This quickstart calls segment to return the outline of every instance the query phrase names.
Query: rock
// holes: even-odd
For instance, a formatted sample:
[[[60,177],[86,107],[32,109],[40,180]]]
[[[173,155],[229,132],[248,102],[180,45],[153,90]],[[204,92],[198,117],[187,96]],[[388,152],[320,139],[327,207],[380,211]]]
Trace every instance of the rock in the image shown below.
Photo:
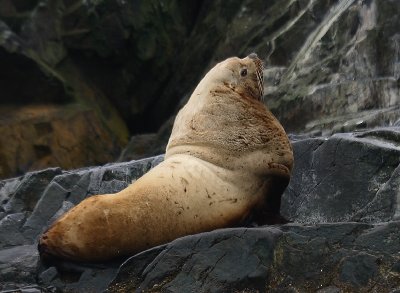
[[[69,201],[64,201],[63,200],[62,205],[58,211],[48,220],[46,225],[43,227],[38,226],[31,230],[32,232],[32,230],[36,232],[38,231],[43,232],[44,228],[43,230],[44,227],[49,227],[52,223],[69,210],[75,206],[75,204],[74,204]]]
[[[396,121],[400,115],[400,109],[398,106],[386,107],[388,108],[370,110],[360,111],[356,113],[352,113],[340,115],[334,115],[329,117],[323,118],[307,123],[303,132],[318,135],[328,136],[334,133],[347,132],[354,130],[360,130],[369,129],[385,125],[391,125],[396,126],[395,120]]]
[[[28,292],[32,290],[41,290],[45,292],[52,292],[51,287],[61,290],[95,292],[99,292],[106,288],[108,284],[114,276],[118,267],[122,261],[101,266],[79,266],[66,264],[66,269],[53,269],[42,266],[39,261],[37,246],[37,239],[41,232],[56,219],[73,206],[88,196],[100,193],[114,193],[119,191],[163,160],[163,156],[159,156],[142,160],[89,168],[72,171],[63,171],[59,168],[49,169],[26,174],[24,177],[0,181],[0,194],[4,202],[2,206],[4,215],[0,220],[0,281],[0,290],[17,289]],[[41,287],[26,287],[25,285],[35,284],[38,275]]]
[[[348,0],[292,1],[288,0],[263,2],[253,0],[224,2],[192,1],[185,4],[172,0],[166,3],[155,0],[130,2],[96,1],[73,3],[56,0],[52,1],[33,1],[28,5],[17,5],[11,0],[0,6],[0,60],[6,73],[0,84],[6,101],[19,109],[21,103],[30,105],[45,101],[64,110],[76,104],[88,111],[92,125],[105,136],[95,141],[102,142],[104,149],[92,150],[92,137],[81,136],[81,147],[88,148],[99,161],[82,160],[79,166],[103,163],[102,154],[113,154],[114,161],[129,137],[127,126],[133,135],[156,132],[175,111],[179,102],[192,91],[206,71],[218,61],[233,55],[244,56],[254,51],[266,62],[265,101],[288,131],[328,135],[333,133],[393,124],[399,119],[399,73],[398,59],[400,39],[398,33],[400,8],[397,1],[360,1]],[[0,166],[5,177],[24,173],[36,163],[40,169],[51,165],[47,145],[39,137],[36,148],[39,158],[32,152],[23,156],[24,162],[11,162],[11,154],[4,160],[0,155]],[[155,137],[135,137],[129,148],[138,153],[126,159],[157,154],[166,145],[167,137],[156,137],[162,141],[143,153],[143,146],[152,142]],[[13,133],[27,133],[17,127]],[[9,133],[4,145],[11,145]],[[75,123],[73,134],[80,129]]]
[[[338,287],[334,286],[329,286],[318,290],[317,293],[340,293],[340,289]]]
[[[185,51],[179,55],[185,60],[173,76],[179,87],[173,81],[167,86],[162,98],[155,109],[158,113],[175,102],[187,92],[194,88],[203,73],[217,61],[233,55],[244,56],[254,51],[263,58],[266,64],[265,77],[265,100],[272,111],[290,132],[310,132],[319,131],[327,134],[371,127],[393,125],[400,115],[398,105],[399,89],[398,80],[400,75],[398,63],[399,39],[397,28],[400,24],[397,17],[400,7],[397,1],[354,1],[350,0],[330,1],[274,1],[266,3],[249,0],[240,2],[222,2],[204,3],[199,20],[194,28]],[[204,60],[202,64],[194,64],[193,60]]]
[[[173,80],[168,82],[154,108],[149,109],[151,119],[170,114],[183,95],[191,92],[206,71],[218,61],[233,55],[243,56],[255,51],[266,62],[265,77],[265,102],[289,132],[325,135],[396,124],[400,116],[398,101],[400,94],[398,80],[400,75],[398,63],[399,39],[396,28],[400,25],[396,15],[400,8],[396,1],[353,1],[349,0],[333,1],[275,1],[264,3],[250,0],[239,2],[216,2],[203,4],[197,21],[188,40],[188,45],[179,55],[179,59]],[[144,153],[140,150],[155,139],[154,134],[150,137],[133,137],[129,149],[136,151],[134,158]],[[157,145],[166,145],[167,137]],[[135,150],[135,140],[138,144]]]
[[[0,273],[0,277],[6,279],[8,288],[21,288],[27,285],[36,285],[34,279],[38,276],[40,288],[53,288],[64,291],[102,291],[108,287],[109,291],[138,289],[174,292],[188,291],[205,292],[224,292],[236,290],[246,290],[298,292],[310,291],[327,292],[370,290],[373,283],[381,290],[392,290],[398,282],[399,261],[395,258],[400,244],[396,236],[399,232],[397,204],[400,129],[393,127],[342,134],[336,134],[330,137],[291,136],[295,157],[295,167],[290,184],[282,198],[281,213],[290,220],[298,223],[269,227],[225,229],[185,237],[134,256],[119,268],[124,259],[94,266],[89,264],[58,263],[56,268],[38,263],[37,258],[32,262],[38,270],[25,270],[21,264],[8,263],[10,254],[15,252],[27,259],[26,249],[34,250],[37,237],[54,220],[77,203],[92,194],[113,193],[122,189],[163,160],[163,156],[136,161],[110,164],[100,167],[85,168],[67,172],[56,168],[28,174],[24,177],[0,182],[0,194],[7,200],[0,225],[2,229],[0,237],[4,242],[0,255],[4,255]],[[12,282],[12,277],[21,281]],[[28,197],[22,190],[30,192]]]
[[[250,292],[254,291],[263,292],[356,292],[374,290],[385,292],[396,286],[400,280],[399,274],[391,274],[391,267],[398,259],[391,251],[399,248],[400,242],[387,242],[391,236],[380,233],[381,246],[373,250],[366,247],[372,243],[364,242],[367,246],[361,247],[357,244],[361,237],[380,227],[387,227],[388,223],[373,225],[358,223],[334,223],[308,226],[293,224],[271,227],[226,229],[180,238],[164,246],[149,250],[131,258],[122,265],[115,279],[109,287],[107,292],[147,291],[168,292],[230,292],[237,291]],[[400,228],[400,221],[389,224]]]
[[[20,230],[27,217],[27,214],[23,212],[24,213],[19,213],[9,214],[0,220],[0,248],[10,247],[11,246],[22,245],[27,243],[27,241],[23,234],[21,234]]]
[[[351,284],[353,287],[357,287],[366,286],[370,280],[371,280],[377,275],[378,271],[378,267],[377,263],[380,260],[376,257],[365,253],[360,253],[347,257],[345,257],[342,261],[340,268],[339,278],[342,282]]]
[[[0,178],[19,175],[30,170],[44,169],[48,166],[59,166],[65,169],[69,169],[112,161],[119,153],[121,148],[112,134],[101,125],[101,121],[93,110],[85,109],[78,105],[60,106],[34,106],[0,108],[2,115],[0,122],[0,145],[4,146],[0,150]]]
[[[41,293],[43,289],[38,286],[26,286],[28,287],[24,287],[20,289],[20,292],[23,293]]]
[[[54,267],[50,267],[44,271],[40,274],[38,279],[39,283],[51,283],[57,277],[58,273],[57,269]]]
[[[133,136],[130,140],[127,145],[122,152],[118,160],[121,162],[138,159],[154,155],[161,154],[165,151],[159,150],[159,143],[157,138],[157,134],[152,133],[150,134],[141,134]]]
[[[273,252],[277,239],[281,233],[277,230],[272,229],[265,233],[262,229],[226,229],[218,231],[181,238],[164,247],[153,260],[148,259],[147,264],[141,271],[137,270],[141,267],[141,254],[138,255],[139,265],[135,261],[135,257],[131,258],[121,266],[122,280],[118,278],[114,280],[109,292],[138,290],[143,291],[154,290],[158,291],[165,290],[169,292],[215,292],[241,290],[248,288],[261,289],[265,285],[263,276],[267,275],[268,267],[265,265],[273,259]],[[155,257],[151,249],[147,255]],[[127,269],[131,274],[127,279]],[[235,265],[230,261],[235,259]],[[137,275],[131,275],[137,271]],[[139,282],[135,283],[136,278]]]
[[[193,1],[183,4],[177,1],[23,1],[17,0],[0,2],[0,61],[2,65],[0,119],[0,178],[24,174],[29,170],[60,166],[0,182],[0,289],[24,292],[76,292],[132,290],[216,292],[248,291],[273,292],[397,292],[399,288],[399,209],[398,199],[400,163],[400,128],[365,129],[399,124],[399,16],[400,6],[397,0],[245,1]],[[130,144],[120,157],[120,161],[162,153],[166,145],[173,120],[164,121],[177,111],[177,104],[188,96],[206,71],[218,61],[233,55],[244,56],[254,51],[265,60],[265,101],[287,130],[302,135],[292,135],[295,157],[295,169],[289,186],[282,198],[281,214],[295,223],[270,227],[225,229],[184,237],[129,258],[118,270],[122,260],[104,264],[57,263],[57,268],[39,262],[36,248],[37,237],[54,220],[88,196],[119,191],[161,161],[163,156],[137,161],[66,171],[61,170],[114,161],[127,141],[128,126],[133,136]]]
[[[55,67],[63,56],[64,52],[56,53],[59,39],[54,37],[54,32],[48,32],[53,29],[57,29],[51,24],[45,23],[47,18],[50,22],[61,12],[57,6],[61,1],[52,1],[54,14],[49,10],[40,17],[42,8],[46,7],[45,1],[41,1],[34,13],[27,13],[32,19],[21,18],[14,15],[17,19],[14,23],[12,15],[8,19],[12,24],[24,22],[22,32],[20,26],[13,28],[0,21],[0,61],[3,65],[2,70],[6,73],[0,82],[3,103],[0,107],[0,131],[2,135],[0,139],[0,178],[5,178],[20,175],[28,171],[59,165],[63,168],[74,168],[94,164],[104,163],[115,159],[126,142],[128,136],[126,127],[120,118],[116,115],[115,110],[106,100],[103,96],[84,82],[73,68],[68,68],[74,80],[67,75],[63,76]],[[93,104],[93,100],[83,103],[81,95],[88,99],[95,98],[101,105]],[[17,36],[12,29],[20,31],[23,36]],[[44,52],[39,53],[42,48]]]
[[[294,171],[290,183],[283,196],[281,210],[282,215],[291,221],[307,223],[316,223],[349,221],[376,222],[398,219],[397,191],[400,185],[399,177],[400,155],[400,128],[387,128],[349,134],[337,134],[327,138],[311,138],[293,142],[295,161]]]
[[[47,226],[49,219],[61,208],[64,201],[68,195],[68,191],[62,188],[58,183],[53,180],[44,192],[31,216],[27,220],[23,228],[25,236],[30,238],[34,240],[38,234],[42,231],[43,227]]]
[[[155,101],[159,99],[165,84],[171,81],[171,69],[180,64],[179,56],[175,53],[185,47],[184,39],[189,35],[195,23],[202,1],[194,1],[184,4],[174,1],[162,3],[156,0],[134,2],[120,2],[116,3],[111,1],[72,3],[57,1],[38,1],[26,11],[22,12],[11,4],[0,6],[0,15],[8,15],[4,20],[0,47],[4,47],[5,51],[23,55],[37,64],[62,88],[63,84],[68,86],[68,91],[63,91],[61,95],[50,95],[51,101],[67,96],[67,100],[79,100],[87,106],[95,109],[107,125],[116,132],[116,138],[121,139],[126,134],[126,127],[119,116],[119,112],[129,122],[131,129],[156,131],[169,115],[168,109],[173,109],[176,103],[170,105],[163,116],[152,115]]]
[[[365,118],[361,116],[361,120],[368,120],[368,110],[379,109],[387,109],[388,114],[383,113],[382,122],[393,123],[398,119],[398,108],[394,114],[390,114],[390,108],[398,104],[399,88],[397,83],[399,72],[396,59],[398,54],[397,44],[399,40],[395,29],[399,24],[399,20],[393,17],[400,8],[396,1],[337,1],[328,6],[326,1],[312,3],[306,11],[290,28],[276,38],[269,53],[271,65],[280,61],[280,67],[286,67],[274,90],[269,91],[268,99],[272,109],[290,130],[302,130],[306,124],[314,120],[317,125],[321,119],[330,118],[334,120],[337,116],[365,111]],[[330,129],[333,125],[321,125],[319,129]],[[337,119],[345,128],[346,118],[343,120]],[[307,23],[300,27],[295,23]],[[307,35],[306,40],[302,36]],[[376,46],[370,46],[373,42]],[[294,34],[298,35],[291,38]]]
[[[104,292],[108,285],[112,280],[115,277],[118,266],[112,268],[110,264],[107,268],[99,269],[97,268],[93,269],[87,268],[81,275],[78,282],[74,284],[67,284],[64,290],[68,292]]]
[[[39,264],[39,257],[36,245],[25,245],[21,246],[15,246],[11,248],[5,249],[0,250],[0,275],[2,281],[0,285],[0,290],[5,290],[9,287],[15,286],[15,284],[21,285],[35,284],[36,280],[36,274]]]
[[[33,210],[43,191],[54,177],[62,172],[60,168],[52,168],[44,170],[35,172],[31,172],[25,175],[19,183],[18,181],[18,186],[15,190],[10,199],[4,203],[3,208],[7,213],[16,212],[29,211],[33,211]]]
[[[398,281],[399,262],[395,256],[400,244],[396,236],[399,232],[397,202],[400,130],[396,128],[382,128],[345,134],[336,134],[330,137],[291,136],[295,157],[295,167],[290,184],[282,198],[281,213],[290,220],[298,223],[269,227],[224,229],[202,234],[189,236],[139,254],[131,258],[117,270],[123,260],[96,266],[75,264],[66,262],[57,265],[57,269],[41,265],[36,260],[32,263],[38,267],[37,271],[23,270],[21,265],[14,265],[7,257],[15,251],[26,259],[25,249],[35,249],[36,238],[49,224],[75,204],[92,194],[113,193],[122,189],[163,160],[162,156],[132,162],[118,163],[66,172],[59,169],[52,169],[28,174],[24,177],[0,182],[0,195],[8,199],[0,225],[3,229],[0,238],[5,239],[0,255],[4,255],[0,276],[8,280],[15,278],[22,281],[6,283],[16,289],[36,283],[30,279],[38,276],[40,288],[52,287],[64,291],[78,292],[82,290],[109,291],[138,289],[174,292],[188,291],[205,292],[225,292],[235,290],[245,290],[302,292],[306,290],[325,292],[368,290],[373,283],[383,290],[392,289]],[[23,190],[30,192],[30,197],[24,196]],[[40,181],[43,185],[33,184]]]
[[[4,103],[1,107],[5,113],[1,115],[7,114],[7,106],[14,105],[20,107],[27,104],[37,105],[51,103],[59,105],[67,103],[73,102],[73,98],[66,92],[62,81],[55,79],[50,80],[34,60],[23,54],[22,50],[24,45],[20,37],[15,34],[6,24],[0,21],[0,35],[5,43],[0,40],[0,58],[2,66],[2,78],[0,82],[2,90],[2,102]],[[17,51],[12,47],[18,47]]]
[[[166,148],[172,129],[175,118],[175,114],[164,123],[157,133],[146,134],[136,135],[131,138],[128,144],[121,154],[118,160],[120,162],[138,159],[146,157],[154,156],[159,155],[165,153]],[[180,109],[176,109],[176,112]]]
[[[21,178],[15,178],[7,180],[0,181],[0,219],[4,216],[6,215],[4,208],[4,207],[16,191],[17,187],[18,187],[20,182],[23,177],[19,177]]]

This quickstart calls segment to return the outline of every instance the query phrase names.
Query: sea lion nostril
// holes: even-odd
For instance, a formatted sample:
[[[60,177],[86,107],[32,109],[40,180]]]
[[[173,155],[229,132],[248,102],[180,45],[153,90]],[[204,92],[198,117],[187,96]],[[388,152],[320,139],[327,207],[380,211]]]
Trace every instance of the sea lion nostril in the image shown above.
[[[251,59],[258,59],[258,57],[256,53],[252,53],[247,56]]]

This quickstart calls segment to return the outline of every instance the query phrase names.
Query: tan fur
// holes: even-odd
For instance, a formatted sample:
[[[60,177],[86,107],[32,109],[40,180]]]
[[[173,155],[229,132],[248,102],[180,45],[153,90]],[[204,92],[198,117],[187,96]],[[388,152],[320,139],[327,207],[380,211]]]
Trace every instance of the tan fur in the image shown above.
[[[196,88],[188,102],[177,115],[167,149],[164,161],[128,187],[115,195],[99,195],[88,198],[61,217],[41,238],[39,246],[44,253],[79,261],[99,261],[132,254],[154,246],[168,242],[180,236],[236,225],[248,217],[251,212],[264,204],[275,184],[274,178],[278,177],[289,178],[293,163],[293,156],[290,143],[281,125],[262,103],[256,73],[257,67],[254,58],[247,57],[243,59],[230,58],[216,65],[203,79]],[[243,77],[239,75],[242,68],[247,68],[248,74]]]

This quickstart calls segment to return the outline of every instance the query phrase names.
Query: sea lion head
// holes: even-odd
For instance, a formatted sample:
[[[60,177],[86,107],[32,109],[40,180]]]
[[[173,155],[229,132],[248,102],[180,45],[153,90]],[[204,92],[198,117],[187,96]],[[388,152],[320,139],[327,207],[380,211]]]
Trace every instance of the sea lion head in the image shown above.
[[[245,168],[252,172],[263,176],[272,172],[289,177],[292,169],[293,161],[293,154],[290,142],[281,124],[267,108],[262,100],[263,94],[263,85],[262,62],[254,53],[244,58],[231,57],[215,65],[204,77],[194,91],[186,105],[181,109],[176,118],[166,152],[166,158],[178,154],[187,154],[228,169]]]
[[[263,64],[256,54],[253,53],[242,59],[235,57],[228,58],[224,61],[217,64],[206,76],[206,80],[211,80],[215,83],[219,83],[233,91],[238,93],[245,98],[252,98],[259,101],[263,99]]]

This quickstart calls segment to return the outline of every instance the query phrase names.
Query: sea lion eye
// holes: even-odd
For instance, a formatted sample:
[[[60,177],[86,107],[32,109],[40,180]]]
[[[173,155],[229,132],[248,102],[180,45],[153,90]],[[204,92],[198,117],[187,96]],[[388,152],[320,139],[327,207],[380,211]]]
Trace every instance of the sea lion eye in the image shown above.
[[[248,69],[244,68],[240,70],[240,75],[243,77],[247,75],[247,70]]]

